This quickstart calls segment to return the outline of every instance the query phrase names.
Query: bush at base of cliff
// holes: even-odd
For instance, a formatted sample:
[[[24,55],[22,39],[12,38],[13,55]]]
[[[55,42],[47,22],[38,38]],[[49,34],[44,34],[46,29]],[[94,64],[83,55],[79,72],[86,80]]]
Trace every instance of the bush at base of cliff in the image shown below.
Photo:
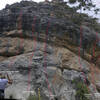
[[[38,95],[32,95],[31,93],[27,99],[28,100],[43,100],[41,97],[41,95],[39,99]]]
[[[76,100],[89,100],[85,95],[85,94],[89,94],[88,88],[87,87],[84,83],[80,82],[76,84],[76,96],[75,94]]]
[[[38,100],[38,97],[35,95],[30,94],[27,100]]]

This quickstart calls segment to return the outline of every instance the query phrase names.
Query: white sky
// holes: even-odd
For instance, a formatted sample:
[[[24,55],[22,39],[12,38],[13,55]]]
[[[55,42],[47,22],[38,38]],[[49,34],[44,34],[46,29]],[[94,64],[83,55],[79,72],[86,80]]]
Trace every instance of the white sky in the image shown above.
[[[12,4],[16,2],[20,2],[22,0],[0,0],[0,10],[4,8],[6,4]],[[98,15],[93,15],[95,14],[91,11],[87,11],[85,12],[92,16],[94,16],[100,19],[100,11]],[[96,6],[100,8],[100,0],[92,0],[96,5]],[[45,0],[31,0],[36,2],[44,1]],[[26,0],[29,1],[30,1],[30,0]],[[68,0],[66,0],[66,1],[67,1]]]

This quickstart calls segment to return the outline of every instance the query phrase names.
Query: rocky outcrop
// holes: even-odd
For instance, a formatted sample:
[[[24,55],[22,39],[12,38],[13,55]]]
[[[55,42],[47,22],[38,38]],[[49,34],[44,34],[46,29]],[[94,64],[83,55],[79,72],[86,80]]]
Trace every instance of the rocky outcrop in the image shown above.
[[[81,70],[79,72],[79,66],[77,61],[77,63],[72,61],[73,57],[74,58],[78,60],[78,57],[74,54],[68,50],[63,48],[52,47],[48,45],[47,46],[47,52],[45,52],[43,48],[41,48],[45,45],[41,43],[37,43],[37,47],[35,51],[33,52],[28,53],[20,55],[21,56],[12,57],[7,60],[0,63],[0,68],[1,72],[6,73],[7,70],[9,74],[13,80],[13,84],[6,89],[6,97],[8,97],[11,95],[15,98],[23,98],[23,100],[28,97],[24,97],[25,93],[27,94],[28,93],[27,88],[28,88],[35,93],[38,94],[38,88],[40,88],[40,94],[42,99],[44,100],[48,100],[52,97],[58,98],[58,100],[71,100],[69,99],[75,100],[75,91],[77,91],[73,88],[72,81],[73,79],[81,77],[83,80],[83,76]],[[82,59],[83,66],[82,64],[83,69],[87,70],[88,71],[90,69],[87,69],[89,65],[90,64],[83,60]],[[63,60],[66,60],[66,64],[68,61],[68,65],[65,65],[66,69],[65,68],[62,73],[61,69],[61,65],[63,68],[63,63],[59,63],[64,61]],[[65,57],[62,57],[60,60],[60,55]],[[70,57],[65,56],[68,55],[69,55],[70,53]],[[86,77],[88,73],[85,73]],[[46,53],[46,58],[45,56],[44,52],[45,53]],[[76,63],[77,67],[73,65],[75,65]],[[45,65],[46,63],[46,67]],[[10,89],[10,93],[9,91]],[[87,66],[84,66],[85,65]]]
[[[84,51],[89,52],[88,48],[92,48],[94,45],[97,40],[98,42],[96,43],[99,47],[99,37],[100,37],[98,33],[96,36],[96,33],[94,29],[88,26],[91,24],[92,19],[86,15],[83,15],[78,13],[74,11],[73,14],[72,13],[73,10],[68,6],[67,6],[65,2],[44,2],[38,3],[31,1],[21,1],[20,3],[16,3],[11,5],[7,5],[4,9],[0,11],[0,37],[6,37],[21,38],[30,39],[28,38],[35,39],[35,36],[40,42],[40,40],[45,41],[46,38],[48,42],[53,42],[53,44],[57,42],[58,43],[57,39],[60,40],[60,44],[63,46],[65,46],[67,41],[68,42],[69,42],[78,46],[80,46],[80,41],[82,42],[81,45],[82,56],[83,54],[84,56]],[[14,53],[9,52],[10,54],[6,53],[4,47],[0,54],[1,56],[5,54],[6,57],[11,55],[11,56],[15,56],[17,54],[15,52],[19,52],[18,54],[22,54],[23,53],[22,51],[24,50],[18,50],[12,49],[15,51]],[[80,16],[81,15],[84,21],[79,21]],[[79,25],[78,21],[79,22],[81,23]],[[78,53],[78,50],[75,51]],[[11,48],[10,52],[12,50]],[[87,56],[86,58],[88,59]],[[88,22],[87,20],[88,18]],[[47,33],[47,37],[46,35]],[[68,40],[69,38],[69,41]]]
[[[40,92],[41,100],[47,100],[51,99],[60,100],[76,100],[75,96],[76,94],[76,90],[72,81],[75,79],[78,79],[83,82],[86,80],[86,84],[90,87],[89,88],[93,88],[93,86],[91,87],[92,82],[91,77],[91,72],[90,68],[91,64],[85,60],[80,57],[81,54],[76,55],[79,51],[78,47],[80,44],[80,36],[82,39],[82,48],[80,48],[80,52],[84,49],[83,47],[95,42],[96,38],[96,32],[89,27],[84,24],[81,27],[71,19],[72,15],[71,8],[70,8],[61,0],[60,5],[58,1],[56,2],[48,2],[36,3],[32,1],[21,1],[20,3],[16,3],[11,5],[7,5],[6,8],[0,11],[0,72],[6,74],[6,70],[13,80],[13,84],[7,87],[5,92],[8,99],[10,97],[18,99],[26,100],[32,91],[32,95],[33,94],[38,96],[39,91]],[[98,72],[97,75],[98,77],[100,72]],[[92,74],[96,72],[94,70]],[[94,91],[90,89],[92,93]],[[88,53],[89,58],[91,57]],[[76,15],[79,14],[75,12]],[[71,44],[75,44],[74,46]],[[75,51],[74,53],[71,51]],[[96,78],[96,74],[94,77]],[[96,81],[98,80],[97,78]]]
[[[66,34],[70,34],[71,37],[73,37],[75,33],[75,38],[78,39],[79,39],[80,35],[80,26],[77,24],[73,22],[71,15],[72,15],[70,10],[71,10],[64,2],[59,4],[60,3],[54,3],[50,2],[45,4],[46,3],[36,3],[32,1],[33,2],[23,1],[19,2],[21,3],[16,3],[12,5],[7,5],[6,8],[0,11],[0,32],[2,33],[6,31],[10,31],[18,29],[19,30],[21,29],[25,31],[32,31],[40,33],[38,34],[45,32],[48,26],[49,27],[48,34],[51,35],[55,33],[56,34],[62,36],[60,35]],[[83,29],[84,38],[89,38],[87,39],[91,42],[96,37],[92,36],[93,31],[90,29],[84,26]],[[21,34],[25,36],[26,36],[25,32]],[[65,15],[69,15],[70,16],[69,18]],[[30,32],[29,35],[32,35],[32,32]],[[78,14],[75,11],[76,15]],[[95,31],[94,34],[95,36]],[[48,25],[49,22],[49,26]],[[61,17],[58,17],[59,16]]]

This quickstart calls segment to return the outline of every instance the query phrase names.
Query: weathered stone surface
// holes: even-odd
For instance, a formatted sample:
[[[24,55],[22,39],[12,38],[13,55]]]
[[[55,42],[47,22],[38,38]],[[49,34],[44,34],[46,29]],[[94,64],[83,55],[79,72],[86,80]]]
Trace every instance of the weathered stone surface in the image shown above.
[[[9,72],[9,74],[13,80],[13,84],[6,89],[6,97],[8,97],[12,94],[14,98],[22,98],[25,91],[27,91],[27,88],[30,87],[30,90],[36,92],[37,94],[37,89],[40,88],[40,94],[43,95],[43,100],[49,100],[49,94],[51,90],[52,96],[54,96],[60,100],[69,100],[72,98],[75,100],[75,90],[71,84],[72,84],[71,81],[76,78],[81,77],[83,78],[81,73],[78,68],[79,68],[79,64],[75,62],[71,62],[74,57],[78,57],[68,50],[63,48],[58,48],[47,45],[47,50],[48,48],[49,52],[45,52],[42,47],[44,47],[44,44],[40,43],[37,42],[38,48],[42,48],[41,49],[37,49],[36,51],[24,54],[18,56],[12,57],[7,60],[0,63],[0,70],[2,71],[17,71],[17,73],[13,72],[11,73]],[[62,57],[66,60],[66,64],[68,61],[69,66],[64,69],[63,74],[60,68],[62,63],[59,63],[64,59],[60,59],[60,56],[58,55],[64,55],[64,57]],[[89,66],[89,65],[86,61],[82,60],[85,65]],[[87,69],[84,65],[83,67],[87,70]],[[70,57],[68,57],[66,56],[69,55],[70,53]],[[77,67],[73,64],[76,64],[78,67],[76,68]],[[29,77],[29,72],[30,74],[30,80]],[[45,55],[44,53],[46,53],[46,57]],[[9,90],[10,88],[10,92],[8,92]],[[33,57],[32,55],[33,53]],[[46,63],[46,67],[45,65]],[[48,87],[49,85],[49,89]],[[24,98],[22,99],[24,100]],[[66,52],[66,55],[65,54]],[[50,91],[49,90],[50,88]],[[13,92],[14,91],[16,92]]]
[[[76,91],[73,87],[72,82],[73,79],[80,78],[83,82],[85,76],[88,81],[88,74],[90,70],[90,66],[91,66],[88,62],[84,60],[67,49],[63,47],[54,46],[53,43],[58,41],[56,41],[56,39],[60,39],[59,40],[57,44],[61,44],[62,45],[66,44],[66,40],[63,44],[64,39],[68,36],[74,40],[79,46],[80,30],[80,26],[76,24],[70,19],[71,15],[71,11],[67,11],[66,7],[62,6],[59,6],[49,2],[41,3],[36,3],[32,1],[28,2],[29,1],[21,1],[23,2],[12,4],[14,5],[7,5],[6,8],[0,11],[0,57],[1,55],[0,60],[0,71],[5,74],[6,72],[4,71],[15,71],[13,72],[9,72],[10,77],[14,80],[12,85],[7,87],[6,92],[6,97],[9,98],[9,96],[13,96],[13,98],[21,99],[24,100],[28,97],[30,93],[26,90],[29,89],[34,94],[38,94],[38,87],[40,90],[40,94],[42,99],[44,100],[48,100],[51,98],[58,98],[55,100],[75,100],[75,95]],[[96,39],[96,35],[95,31],[90,29],[89,27],[83,26],[82,27],[82,36],[83,34],[82,41],[88,43],[89,41],[89,43]],[[57,14],[60,14],[64,16],[60,16]],[[51,41],[51,44],[47,43]],[[89,87],[92,89],[93,87],[94,86]],[[66,36],[66,37],[63,37],[63,35]]]

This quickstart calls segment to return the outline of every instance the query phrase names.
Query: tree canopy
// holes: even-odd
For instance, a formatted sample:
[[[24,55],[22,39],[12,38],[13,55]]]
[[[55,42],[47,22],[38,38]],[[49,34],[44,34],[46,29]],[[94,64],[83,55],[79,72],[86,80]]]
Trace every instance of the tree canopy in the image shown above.
[[[97,5],[93,4],[92,0],[69,0],[67,1],[71,4],[74,4],[78,2],[79,3],[77,7],[76,6],[77,10],[79,9],[88,10],[86,9],[91,10],[92,7],[94,11],[97,15],[98,11],[100,11],[100,9],[95,6]]]

